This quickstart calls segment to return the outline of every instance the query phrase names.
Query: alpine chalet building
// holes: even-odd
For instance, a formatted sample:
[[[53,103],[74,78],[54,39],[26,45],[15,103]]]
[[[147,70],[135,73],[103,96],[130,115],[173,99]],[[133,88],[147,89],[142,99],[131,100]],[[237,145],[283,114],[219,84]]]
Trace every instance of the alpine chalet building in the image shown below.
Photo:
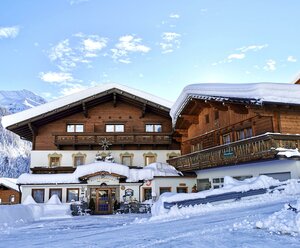
[[[300,178],[300,165],[298,148],[300,144],[300,84],[275,84],[269,83],[247,84],[212,84],[193,84],[185,87],[171,110],[174,128],[174,139],[181,143],[181,156],[169,160],[168,162],[180,171],[193,171],[197,173],[197,190],[222,187],[224,176],[231,176],[240,180],[254,176],[267,175],[282,180],[293,178]]]

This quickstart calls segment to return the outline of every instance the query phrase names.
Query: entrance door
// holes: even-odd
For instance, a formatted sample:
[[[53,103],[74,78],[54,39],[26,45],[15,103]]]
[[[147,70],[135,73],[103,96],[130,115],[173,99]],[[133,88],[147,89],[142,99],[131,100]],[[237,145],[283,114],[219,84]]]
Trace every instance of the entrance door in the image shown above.
[[[111,189],[97,189],[96,194],[97,202],[96,209],[96,213],[99,214],[111,214],[112,212],[112,208],[111,193]]]

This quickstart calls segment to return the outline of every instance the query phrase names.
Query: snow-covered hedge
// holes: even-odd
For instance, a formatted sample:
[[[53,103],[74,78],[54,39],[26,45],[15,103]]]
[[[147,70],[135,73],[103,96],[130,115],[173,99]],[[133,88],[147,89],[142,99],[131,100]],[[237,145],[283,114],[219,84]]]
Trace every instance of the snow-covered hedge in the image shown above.
[[[71,217],[71,212],[69,204],[62,204],[56,195],[53,195],[46,204],[38,204],[34,201],[32,197],[30,196],[26,199],[23,204],[13,205],[0,205],[0,229],[10,226],[27,223],[44,219],[59,218],[67,218]]]

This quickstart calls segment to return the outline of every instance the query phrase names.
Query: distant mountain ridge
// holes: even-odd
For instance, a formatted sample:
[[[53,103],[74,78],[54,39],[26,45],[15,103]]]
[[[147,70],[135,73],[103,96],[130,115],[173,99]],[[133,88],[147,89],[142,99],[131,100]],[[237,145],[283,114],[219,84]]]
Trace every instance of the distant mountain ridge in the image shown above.
[[[31,143],[23,140],[18,136],[11,132],[3,128],[1,123],[0,128],[0,177],[18,177],[21,173],[29,172],[30,162],[30,157]],[[11,114],[19,112],[27,109],[33,107],[46,103],[46,100],[30,91],[26,90],[14,91],[5,91],[1,90],[0,93],[0,123],[2,120],[2,116]]]
[[[0,106],[6,108],[10,114],[16,113],[27,109],[33,107],[46,103],[46,100],[30,91],[23,89],[24,90],[16,91],[6,91],[0,90]]]

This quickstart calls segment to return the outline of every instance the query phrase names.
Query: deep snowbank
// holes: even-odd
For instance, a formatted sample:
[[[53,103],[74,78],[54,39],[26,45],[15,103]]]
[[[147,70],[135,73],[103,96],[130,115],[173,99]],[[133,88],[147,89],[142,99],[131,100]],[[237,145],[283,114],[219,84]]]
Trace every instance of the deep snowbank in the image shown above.
[[[294,236],[296,236],[300,235],[300,200],[298,200],[296,205],[290,206],[292,205],[286,204],[285,204],[283,209],[281,211],[277,212],[276,212],[268,217],[267,219],[259,221],[256,222],[256,227],[262,229],[266,229],[269,231],[278,233],[283,234],[290,234]]]
[[[25,204],[11,205],[0,205],[0,230],[4,228],[9,226],[13,226],[21,224],[28,223],[35,221],[47,219],[58,218],[70,218],[71,214],[70,205],[68,204],[62,204],[50,199],[48,203],[44,204],[36,204],[32,199],[28,199]],[[58,204],[51,204],[55,202]]]
[[[182,193],[178,194],[172,193],[164,193],[152,207],[151,210],[152,216],[164,215],[164,214],[168,213],[168,210],[164,208],[164,202],[173,202],[200,198],[204,198],[208,196],[217,195],[232,192],[244,192],[257,189],[268,188],[274,186],[280,185],[279,181],[267,176],[262,175],[262,176],[246,179],[242,181],[239,181],[227,176],[224,177],[224,187],[218,189],[214,189],[203,191],[196,193]]]

